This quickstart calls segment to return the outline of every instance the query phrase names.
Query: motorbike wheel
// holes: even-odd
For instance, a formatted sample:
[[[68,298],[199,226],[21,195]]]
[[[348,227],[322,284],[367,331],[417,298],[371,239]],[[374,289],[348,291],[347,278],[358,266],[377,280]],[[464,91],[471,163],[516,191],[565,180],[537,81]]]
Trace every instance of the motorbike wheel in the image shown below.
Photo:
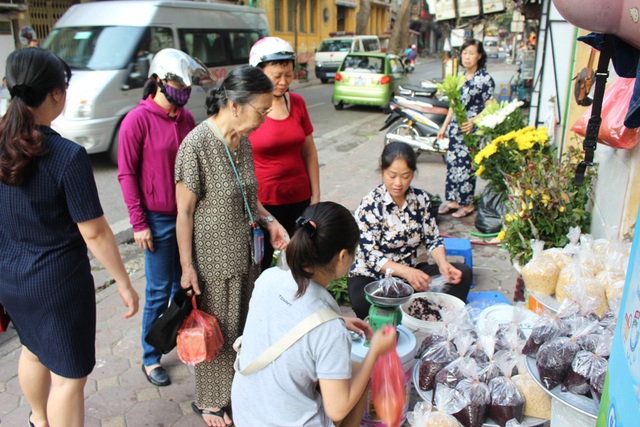
[[[421,136],[417,129],[410,125],[406,122],[402,122],[396,124],[390,128],[387,134],[391,133],[393,134],[415,138]],[[391,142],[385,136],[385,145],[387,145]],[[417,155],[420,151],[414,147],[413,147]]]

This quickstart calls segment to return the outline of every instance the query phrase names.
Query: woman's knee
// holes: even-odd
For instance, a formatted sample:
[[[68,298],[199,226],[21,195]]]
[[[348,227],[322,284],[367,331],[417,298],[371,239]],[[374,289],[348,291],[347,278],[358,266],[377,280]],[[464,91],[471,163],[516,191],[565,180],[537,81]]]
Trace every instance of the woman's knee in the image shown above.
[[[351,303],[351,306],[355,313],[358,318],[363,319],[367,317],[370,305],[370,304],[366,299],[364,289],[364,281],[359,278],[349,278],[347,282],[348,291]]]

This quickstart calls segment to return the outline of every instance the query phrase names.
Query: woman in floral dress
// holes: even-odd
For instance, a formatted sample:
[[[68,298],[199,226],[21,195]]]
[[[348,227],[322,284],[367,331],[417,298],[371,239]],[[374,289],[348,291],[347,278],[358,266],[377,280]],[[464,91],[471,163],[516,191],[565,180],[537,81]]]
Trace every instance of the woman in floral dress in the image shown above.
[[[206,101],[209,118],[194,128],[183,141],[177,154],[175,176],[178,213],[176,227],[182,272],[181,287],[192,287],[198,296],[198,308],[218,318],[225,343],[213,362],[204,362],[196,365],[196,398],[191,408],[204,419],[205,425],[221,427],[232,424],[229,408],[235,353],[231,345],[243,331],[254,283],[260,273],[260,261],[252,258],[252,222],[261,222],[271,233],[273,247],[284,250],[289,235],[277,220],[264,221],[270,214],[257,199],[258,188],[251,147],[248,135],[260,126],[271,109],[273,85],[260,69],[244,65],[230,72],[219,87],[210,91]]]
[[[473,201],[476,181],[469,149],[464,142],[464,134],[472,131],[474,126],[472,119],[482,112],[487,102],[493,98],[495,87],[495,83],[485,68],[487,56],[480,41],[469,39],[461,47],[461,62],[465,70],[466,80],[461,90],[461,101],[465,106],[469,120],[459,125],[451,108],[438,134],[439,139],[449,137],[449,145],[446,158],[447,170],[445,194],[446,202],[442,204],[438,212],[440,214],[455,212],[451,215],[456,218],[465,217],[474,211]]]

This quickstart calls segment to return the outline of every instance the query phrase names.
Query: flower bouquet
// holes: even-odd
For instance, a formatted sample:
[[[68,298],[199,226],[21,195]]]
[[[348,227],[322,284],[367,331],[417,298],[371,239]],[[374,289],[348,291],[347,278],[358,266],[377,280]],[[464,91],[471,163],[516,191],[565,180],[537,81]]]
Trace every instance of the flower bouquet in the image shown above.
[[[461,102],[461,90],[465,82],[465,78],[464,74],[451,74],[446,76],[441,84],[437,84],[437,89],[445,94],[448,98],[457,122],[461,125],[469,120],[467,114],[465,106]],[[477,149],[478,143],[478,137],[471,133],[464,133],[463,136],[465,143],[471,152],[473,152]]]
[[[506,178],[508,193],[507,209],[503,226],[498,238],[509,252],[511,260],[523,266],[531,259],[532,252],[530,239],[545,241],[545,247],[564,247],[568,242],[567,235],[570,227],[579,226],[585,233],[589,232],[591,216],[590,207],[593,184],[597,175],[591,167],[587,170],[584,186],[579,187],[574,184],[575,168],[582,159],[584,153],[573,147],[561,158],[556,158],[554,150],[540,151],[538,156],[527,157],[530,161],[522,166],[519,171],[512,173]]]
[[[521,101],[516,100],[509,102],[504,101],[500,103],[495,101],[487,103],[484,110],[477,116],[473,120],[478,129],[475,134],[483,137],[490,141],[494,140],[497,137],[522,128],[526,126],[525,120],[520,108],[524,103]]]
[[[530,126],[516,131],[512,131],[493,139],[490,143],[474,156],[474,163],[476,167],[476,175],[488,181],[493,188],[493,192],[505,195],[508,193],[507,182],[508,178],[519,171],[527,164],[543,162],[550,156],[550,147],[547,143],[548,139],[547,129],[543,127],[537,128]]]

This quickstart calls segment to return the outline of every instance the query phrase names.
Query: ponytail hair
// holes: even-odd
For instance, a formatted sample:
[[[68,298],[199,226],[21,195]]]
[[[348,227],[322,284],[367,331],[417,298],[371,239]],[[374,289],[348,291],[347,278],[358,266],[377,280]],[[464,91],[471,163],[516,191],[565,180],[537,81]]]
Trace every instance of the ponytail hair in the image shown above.
[[[210,116],[216,116],[221,109],[227,108],[229,100],[241,106],[249,104],[254,100],[256,96],[273,92],[273,84],[261,69],[247,65],[243,65],[231,71],[224,79],[218,87],[211,88],[207,95],[206,102],[207,114]]]
[[[297,298],[303,295],[308,287],[311,278],[318,269],[334,269],[333,263],[335,256],[345,248],[349,254],[354,254],[360,238],[360,232],[357,224],[351,212],[343,206],[333,202],[321,202],[307,208],[297,222],[297,229],[290,241],[286,250],[287,263],[298,286]]]
[[[27,170],[34,158],[45,153],[44,136],[36,127],[35,118],[30,108],[36,108],[40,106],[49,94],[57,90],[65,91],[71,76],[70,68],[63,60],[48,50],[31,48],[18,50],[11,53],[7,59],[6,66],[6,77],[7,87],[12,97],[5,115],[0,122],[0,182],[9,185],[20,185],[23,181]]]
[[[159,85],[155,78],[149,78],[145,83],[143,90],[142,100],[143,98],[143,100],[147,98],[151,95],[151,96],[155,97],[159,87]]]

